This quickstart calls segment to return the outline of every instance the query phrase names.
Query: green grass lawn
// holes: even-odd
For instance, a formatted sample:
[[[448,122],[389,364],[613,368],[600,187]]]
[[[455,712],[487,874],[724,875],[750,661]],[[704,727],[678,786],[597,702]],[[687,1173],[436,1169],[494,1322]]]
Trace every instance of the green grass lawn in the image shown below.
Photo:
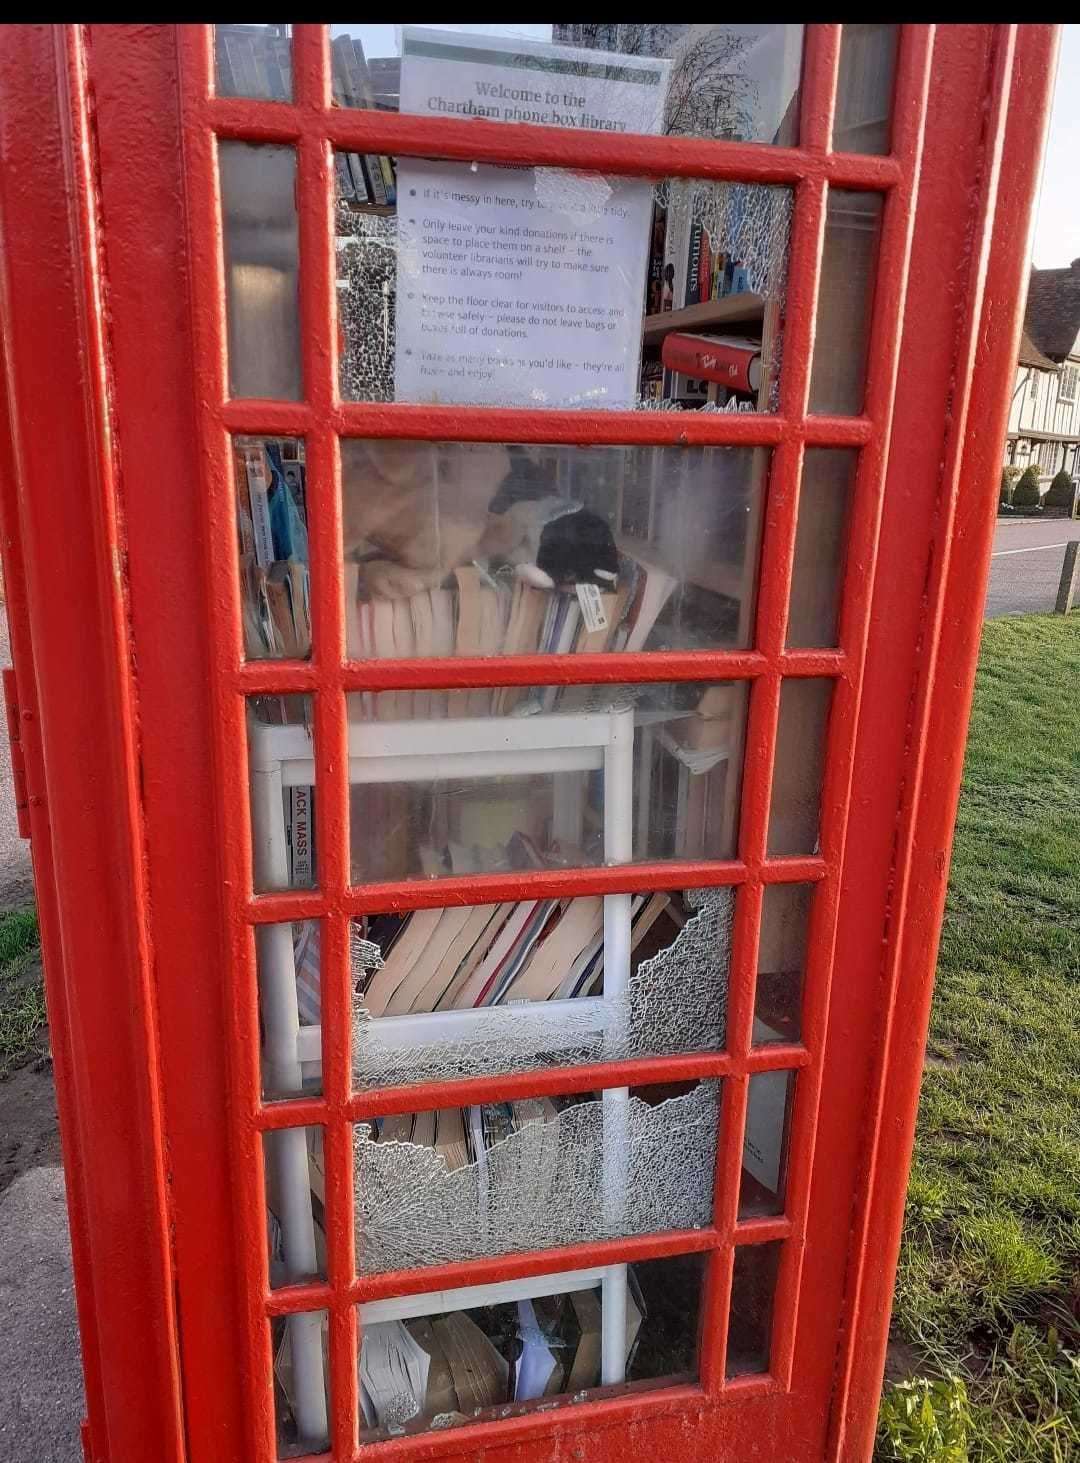
[[[985,626],[956,836],[894,1313],[894,1335],[923,1378],[963,1380],[949,1387],[887,1390],[883,1410],[901,1444],[881,1441],[880,1458],[1008,1463],[1080,1461],[1080,616],[1004,618]],[[953,1407],[951,1451],[947,1402]]]
[[[45,1002],[39,966],[34,958],[39,946],[37,919],[33,908],[11,911],[0,917],[0,1079],[23,1063],[36,1045],[35,1039],[46,1024]]]

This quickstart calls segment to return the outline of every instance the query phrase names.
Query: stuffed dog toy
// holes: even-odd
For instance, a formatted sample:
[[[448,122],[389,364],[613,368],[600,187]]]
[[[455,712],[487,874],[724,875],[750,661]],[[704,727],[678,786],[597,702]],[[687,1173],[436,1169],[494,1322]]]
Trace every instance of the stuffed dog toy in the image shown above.
[[[453,569],[478,559],[512,566],[519,576],[538,587],[567,589],[586,581],[611,590],[618,577],[618,553],[608,524],[597,515],[553,494],[547,479],[527,449],[496,444],[456,444],[451,448],[422,442],[345,439],[341,442],[344,540],[345,555],[360,562],[359,593],[366,598],[401,598],[439,586]]]

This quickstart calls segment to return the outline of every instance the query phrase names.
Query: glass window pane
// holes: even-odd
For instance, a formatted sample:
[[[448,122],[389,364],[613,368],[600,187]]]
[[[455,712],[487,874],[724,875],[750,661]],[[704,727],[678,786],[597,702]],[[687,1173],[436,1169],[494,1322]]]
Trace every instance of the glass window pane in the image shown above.
[[[357,1266],[364,1275],[667,1230],[703,1228],[712,1222],[719,1083],[706,1081],[674,1089],[648,1087],[502,1102],[392,1116],[356,1125],[354,1142]]]
[[[787,678],[782,682],[767,841],[768,856],[813,855],[819,848],[820,803],[825,759],[827,726],[834,682],[824,678]]]
[[[781,1242],[763,1244],[743,1245],[736,1247],[734,1258],[728,1341],[727,1376],[768,1372],[776,1282],[782,1249]]]
[[[733,890],[721,887],[689,891],[525,901],[370,915],[354,923],[353,958],[354,987],[353,1082],[360,1089],[723,1048],[725,1036]]]
[[[274,1287],[326,1278],[326,1201],[323,1132],[321,1127],[297,1127],[264,1132],[263,1141],[270,1285]]]
[[[280,1460],[324,1453],[329,1447],[329,1417],[328,1312],[319,1311],[272,1317],[270,1321],[274,1379],[274,1398],[277,1450],[276,1455]]]
[[[216,95],[283,101],[291,100],[291,68],[290,25],[237,24],[214,26],[216,81]]]
[[[349,696],[352,882],[621,863],[644,859],[734,857],[747,697],[746,682],[609,686],[539,686],[420,692],[355,693]]]
[[[311,633],[305,443],[295,438],[239,437],[232,439],[244,645],[247,658],[310,658]]]
[[[775,410],[793,192],[788,187],[687,180],[653,181],[561,170],[338,153],[336,160],[340,390],[345,399],[582,408],[645,408],[672,401],[687,409]]]
[[[783,1214],[785,1204],[790,1116],[795,1087],[795,1075],[792,1071],[780,1070],[755,1073],[749,1078],[746,1121],[739,1203],[739,1218]]]
[[[814,884],[777,884],[765,886],[763,896],[753,1036],[754,1044],[800,1041],[802,1032],[802,1004],[809,919],[815,888]]]
[[[229,140],[218,143],[218,151],[224,242],[230,393],[236,397],[263,397],[294,400],[301,396],[300,340],[298,294],[298,227],[295,188],[297,159],[293,147],[255,144]]]
[[[769,455],[765,449],[530,445],[345,439],[341,442],[347,651],[353,659],[747,647],[751,640],[760,537]]]
[[[314,768],[313,703],[308,695],[250,697],[247,707],[249,771],[250,775],[254,889],[256,893],[317,886]]]
[[[334,97],[340,105],[397,110],[438,117],[482,116],[492,120],[610,131],[696,136],[793,145],[797,138],[803,26],[792,24],[659,24],[655,23],[543,25],[490,23],[478,25],[448,25],[436,30],[413,26],[331,25]]]
[[[509,1282],[367,1304],[360,1309],[361,1348],[360,1355],[361,1402],[366,1426],[361,1443],[476,1421],[495,1421],[544,1407],[594,1399],[604,1382],[645,1385],[695,1381],[697,1374],[697,1347],[704,1260],[700,1255],[686,1255],[600,1271],[558,1273]],[[604,1326],[608,1307],[616,1307],[625,1321],[618,1331]]]
[[[321,1061],[321,924],[313,919],[292,923],[260,925],[255,930],[260,1015],[262,1090],[266,1099],[318,1095],[322,1092]],[[299,837],[304,831],[298,818],[290,830]]]
[[[787,636],[788,648],[831,648],[836,646],[849,513],[858,455],[854,449],[808,449],[805,454],[800,495]]]
[[[863,408],[875,276],[882,214],[882,197],[877,194],[829,189],[823,258],[810,391],[810,409],[812,413],[859,414]]]
[[[842,33],[833,144],[834,151],[885,155],[890,149],[894,77],[899,29],[899,25],[880,23],[844,23]]]

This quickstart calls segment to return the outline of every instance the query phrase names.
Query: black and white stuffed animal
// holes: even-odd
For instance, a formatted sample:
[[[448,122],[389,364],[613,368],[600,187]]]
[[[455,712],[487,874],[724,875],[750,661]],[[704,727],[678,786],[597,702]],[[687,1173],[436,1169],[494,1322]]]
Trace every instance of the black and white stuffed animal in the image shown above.
[[[517,545],[505,555],[506,561],[514,565],[516,576],[541,589],[572,590],[575,585],[588,583],[608,592],[616,587],[619,567],[618,551],[609,524],[597,514],[550,492],[550,481],[521,448],[510,447],[511,469],[490,506],[490,513],[508,515],[517,530],[509,536]]]

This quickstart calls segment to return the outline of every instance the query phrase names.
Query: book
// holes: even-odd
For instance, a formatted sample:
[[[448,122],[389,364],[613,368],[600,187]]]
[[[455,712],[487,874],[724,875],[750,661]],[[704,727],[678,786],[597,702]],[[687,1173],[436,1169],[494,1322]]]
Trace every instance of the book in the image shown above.
[[[415,910],[386,955],[382,968],[376,971],[364,995],[364,1005],[373,1016],[383,1015],[400,982],[405,979],[413,965],[419,958],[437,926],[443,911],[438,909]]]
[[[443,1010],[472,1005],[472,1000],[462,998],[461,993],[472,980],[474,973],[489,951],[493,943],[517,906],[512,902],[505,902],[493,907],[490,918],[486,921],[476,942],[462,961],[432,1009]]]
[[[359,37],[339,36],[331,42],[332,89],[335,102],[345,107],[371,109],[375,108],[375,99],[365,55]],[[389,167],[389,160],[373,155],[349,154],[349,166],[357,196],[380,207],[393,203],[397,193],[388,198],[383,162]]]
[[[454,1171],[467,1165],[470,1161],[466,1139],[463,1113],[461,1108],[454,1107],[437,1111],[436,1118],[434,1147],[445,1159],[449,1171]]]
[[[582,897],[568,901],[562,916],[507,991],[508,999],[538,1001],[550,999],[558,991],[568,971],[595,937],[596,930],[603,922],[603,901],[598,897]]]
[[[762,375],[761,342],[754,340],[744,340],[737,337],[701,335],[671,332],[663,340],[661,355],[664,366],[672,370],[717,383],[737,392],[756,393],[761,385]]]
[[[460,1405],[454,1385],[452,1372],[444,1350],[431,1321],[426,1318],[416,1318],[404,1323],[411,1337],[429,1357],[429,1366],[422,1410],[424,1417],[431,1418],[457,1413]]]
[[[700,274],[703,237],[703,230],[700,222],[694,219],[690,226],[684,288],[681,304],[687,306],[696,305],[702,303]]]
[[[424,1405],[432,1359],[401,1321],[369,1323],[363,1327],[360,1361],[360,1378],[371,1404],[379,1426],[400,1426],[402,1418],[415,1416]]]
[[[448,1364],[461,1411],[467,1415],[508,1400],[509,1364],[475,1322],[465,1312],[457,1311],[435,1319],[432,1325]]]
[[[405,975],[396,986],[385,1007],[385,1015],[403,1014],[425,1008],[416,1001],[447,958],[449,952],[469,920],[472,912],[468,905],[440,910],[437,924]]]
[[[290,886],[296,888],[314,887],[314,873],[312,833],[312,791],[311,787],[293,786],[287,790],[290,802],[287,835],[289,850]]]
[[[643,649],[662,609],[679,583],[679,579],[658,565],[650,564],[639,558],[638,563],[640,573],[634,601],[628,609],[626,626],[620,638],[622,643],[610,647],[631,652]]]

